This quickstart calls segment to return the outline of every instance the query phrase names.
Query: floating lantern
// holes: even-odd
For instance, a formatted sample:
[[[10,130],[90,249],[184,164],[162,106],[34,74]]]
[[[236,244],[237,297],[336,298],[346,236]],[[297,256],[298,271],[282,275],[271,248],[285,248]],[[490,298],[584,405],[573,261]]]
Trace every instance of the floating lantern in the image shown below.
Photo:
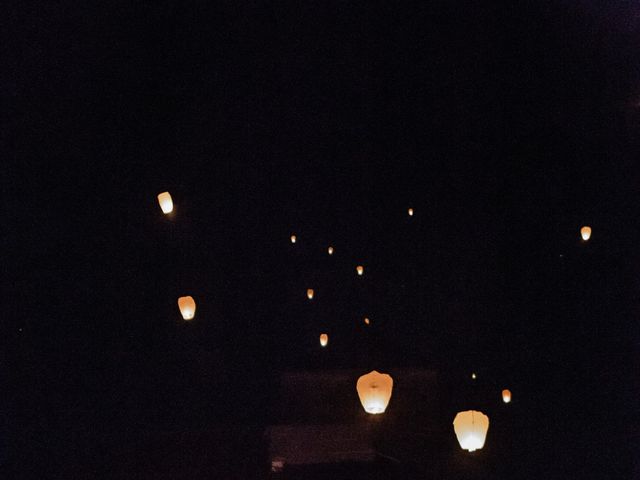
[[[366,325],[370,325],[370,319],[367,317],[364,318],[364,322]]]
[[[470,452],[483,448],[489,426],[489,418],[481,412],[471,410],[469,411],[459,412],[456,416],[453,422],[454,430],[461,448]]]
[[[157,196],[160,206],[164,214],[170,214],[173,210],[173,204],[171,195],[167,192],[163,192]]]
[[[326,333],[322,333],[319,338],[320,344],[322,347],[326,347],[328,343],[328,336]]]
[[[295,244],[297,239],[296,236],[297,235],[291,235],[290,239],[292,244]]]
[[[511,399],[511,394],[510,390],[506,389],[505,388],[502,392],[502,398],[504,403],[510,403]]]
[[[308,289],[307,292],[307,296],[309,300],[312,300],[314,296],[314,290],[312,289]]]
[[[408,210],[408,214],[409,216],[413,216],[414,212],[413,208],[409,208]]]
[[[334,248],[331,246],[329,246],[328,249],[328,253],[329,255],[333,255],[334,251]]]
[[[190,296],[187,296],[178,298],[178,305],[181,313],[184,320],[189,320],[193,319],[195,314],[196,306],[194,299]]]
[[[374,371],[362,376],[358,379],[356,387],[362,406],[367,413],[374,414],[379,414],[384,413],[389,403],[391,397],[393,386],[393,380],[390,375],[381,373]]]
[[[591,227],[587,226],[583,226],[580,231],[582,239],[587,242],[590,238],[592,231]]]
[[[474,381],[477,377],[475,372],[474,371],[471,375],[471,377]]]
[[[363,275],[364,267],[360,265],[356,267],[357,272],[359,276],[361,276]]]

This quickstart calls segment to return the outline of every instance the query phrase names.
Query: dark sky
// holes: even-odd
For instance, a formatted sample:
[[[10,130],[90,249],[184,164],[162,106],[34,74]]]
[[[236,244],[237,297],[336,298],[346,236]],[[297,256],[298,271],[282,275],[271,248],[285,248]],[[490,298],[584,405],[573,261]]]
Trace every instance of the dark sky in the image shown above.
[[[562,469],[582,458],[584,471],[607,464],[627,473],[637,424],[639,259],[637,137],[640,132],[639,10],[630,2],[419,2],[415,4],[331,2],[205,2],[187,7],[179,2],[88,3],[17,3],[8,9],[0,83],[3,99],[3,342],[5,438],[3,461],[13,466],[34,456],[50,468],[79,459],[60,453],[89,439],[118,438],[124,432],[268,423],[273,379],[286,369],[434,367],[450,386],[477,370],[489,389],[510,383],[528,397],[527,414],[543,416],[556,443],[542,442],[546,452],[571,441],[577,445],[560,456]],[[175,300],[193,294],[198,304],[194,322],[181,321]],[[168,189],[177,208],[171,220],[162,216],[155,196]],[[581,457],[604,437],[608,446],[589,460]],[[580,242],[578,229],[586,223],[594,229],[589,243]],[[330,348],[319,350],[317,340],[323,330],[330,333]],[[355,276],[356,264],[366,265],[363,278]],[[306,300],[306,288],[315,288],[314,302]],[[28,453],[13,454],[16,444]]]

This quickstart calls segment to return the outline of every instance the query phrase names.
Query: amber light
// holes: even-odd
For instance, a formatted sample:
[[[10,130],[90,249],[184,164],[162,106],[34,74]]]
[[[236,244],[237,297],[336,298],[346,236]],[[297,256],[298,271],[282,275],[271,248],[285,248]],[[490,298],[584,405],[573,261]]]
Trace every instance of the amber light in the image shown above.
[[[179,309],[184,320],[189,320],[193,319],[195,315],[196,307],[195,300],[190,296],[186,296],[178,298],[178,303]]]
[[[456,416],[453,422],[454,430],[461,448],[470,452],[483,448],[489,426],[489,417],[478,411],[471,410],[469,411],[459,412]]]
[[[164,214],[170,214],[173,210],[173,203],[171,195],[167,191],[162,193],[158,194],[157,198],[160,206]]]
[[[378,372],[374,370],[369,373],[364,375],[358,379],[356,387],[362,406],[367,413],[374,414],[379,414],[384,413],[389,403],[392,394],[393,384],[393,380],[390,375]]]

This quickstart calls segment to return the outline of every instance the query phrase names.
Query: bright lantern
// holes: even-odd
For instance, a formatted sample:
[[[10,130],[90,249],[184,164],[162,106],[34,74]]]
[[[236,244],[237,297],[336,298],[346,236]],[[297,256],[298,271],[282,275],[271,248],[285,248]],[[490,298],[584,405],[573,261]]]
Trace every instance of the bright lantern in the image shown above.
[[[307,292],[307,296],[309,300],[313,299],[314,295],[314,290],[312,289],[308,289]]]
[[[358,275],[362,276],[363,275],[364,267],[359,265],[359,266],[356,267],[356,268]]]
[[[188,296],[178,298],[178,304],[179,308],[184,320],[189,320],[193,319],[195,315],[196,305],[192,296]]]
[[[364,322],[366,325],[370,325],[370,319],[367,317],[364,318]]]
[[[409,216],[413,216],[414,213],[413,208],[409,208],[408,210],[408,214]]]
[[[296,235],[291,235],[290,240],[292,241],[290,242],[295,244],[296,242]]]
[[[170,214],[173,210],[173,204],[171,195],[167,192],[163,192],[157,196],[160,206],[164,214]]]
[[[329,246],[328,249],[328,253],[329,255],[333,255],[334,251],[334,248],[331,246]]]
[[[324,334],[321,334],[319,340],[320,340],[320,344],[323,348],[324,347],[328,344],[328,336],[326,333],[322,333]]]
[[[384,413],[389,403],[391,397],[393,386],[393,380],[390,375],[381,373],[374,371],[362,376],[358,379],[356,387],[362,406],[367,413],[374,414]]]
[[[481,412],[471,410],[469,411],[459,412],[456,416],[453,422],[454,430],[461,448],[470,452],[483,448],[489,426],[489,418]]]
[[[505,388],[502,392],[502,398],[504,403],[510,403],[511,399],[511,394],[510,390],[506,389]]]
[[[580,231],[582,239],[587,242],[590,238],[592,230],[591,227],[587,226],[583,226]]]

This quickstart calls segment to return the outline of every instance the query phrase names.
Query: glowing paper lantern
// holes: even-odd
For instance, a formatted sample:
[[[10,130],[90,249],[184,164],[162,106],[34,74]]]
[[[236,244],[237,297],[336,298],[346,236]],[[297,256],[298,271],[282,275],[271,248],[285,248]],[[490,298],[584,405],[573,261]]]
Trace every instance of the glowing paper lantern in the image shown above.
[[[312,289],[308,289],[307,292],[307,296],[309,300],[313,299],[314,295],[314,290]]]
[[[471,375],[471,377],[474,381],[477,377],[475,372],[474,371]]]
[[[502,398],[504,403],[510,403],[511,399],[511,394],[510,390],[506,389],[505,388],[502,392]]]
[[[364,267],[360,265],[356,267],[356,268],[358,275],[362,276],[363,275]]]
[[[328,249],[328,253],[329,255],[333,255],[334,251],[334,248],[331,246],[329,246]]]
[[[364,322],[366,325],[370,325],[370,319],[367,317],[364,318]]]
[[[384,413],[389,403],[391,397],[393,386],[393,380],[390,375],[381,373],[374,371],[362,376],[358,379],[356,387],[362,406],[367,413],[374,414]]]
[[[580,231],[582,239],[587,242],[590,238],[592,231],[591,227],[587,226],[583,226]]]
[[[291,235],[290,239],[291,241],[291,243],[295,244],[296,242],[296,235]]]
[[[408,214],[409,216],[413,216],[414,213],[413,208],[409,208],[408,210]]]
[[[320,344],[323,348],[324,347],[328,344],[328,336],[326,333],[322,333],[324,334],[321,334],[319,340],[320,340]]]
[[[453,422],[455,432],[461,448],[470,452],[483,448],[489,426],[489,418],[481,412],[471,410],[469,411],[459,412],[456,416]]]
[[[189,320],[193,319],[195,315],[196,305],[192,296],[188,296],[178,298],[178,305],[181,313],[184,320]]]
[[[173,210],[173,204],[171,195],[167,192],[163,192],[157,196],[160,206],[164,214],[170,214]]]

